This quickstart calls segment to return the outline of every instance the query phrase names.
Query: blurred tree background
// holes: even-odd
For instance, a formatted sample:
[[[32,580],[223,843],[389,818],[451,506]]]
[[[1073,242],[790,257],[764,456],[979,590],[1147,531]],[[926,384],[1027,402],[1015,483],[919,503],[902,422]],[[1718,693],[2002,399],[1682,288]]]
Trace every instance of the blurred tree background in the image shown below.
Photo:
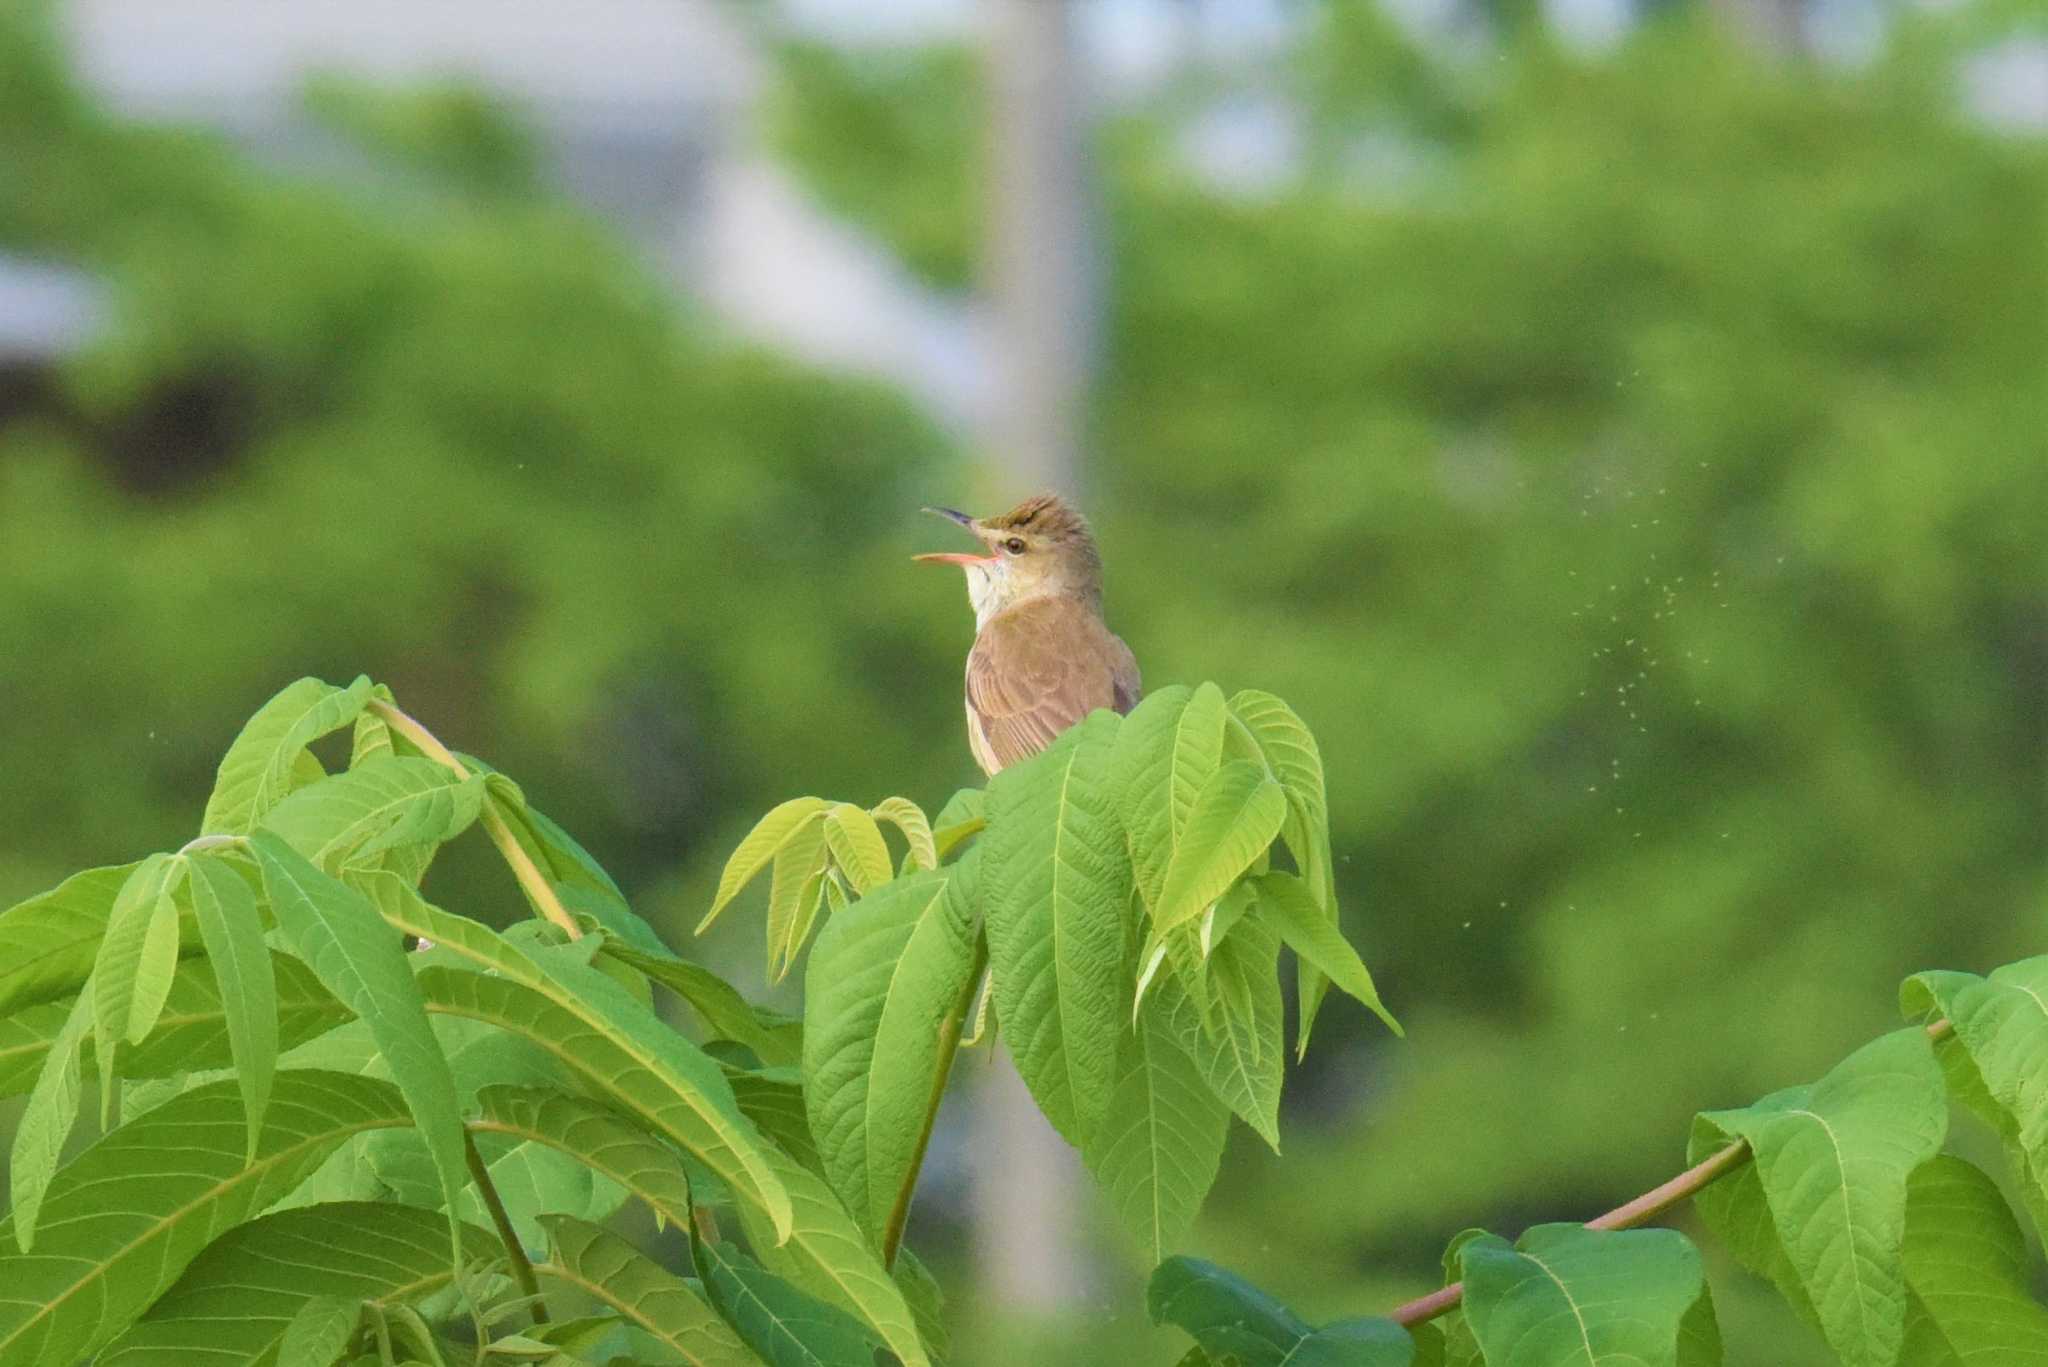
[[[1362,0],[1328,0],[1272,63],[1186,72],[1101,118],[1095,142],[1106,290],[1086,492],[1108,553],[1110,614],[1156,685],[1209,678],[1290,698],[1325,743],[1347,921],[1411,1034],[1400,1044],[1333,1002],[1311,1067],[1290,1080],[1285,1158],[1238,1132],[1194,1249],[1230,1262],[1315,1315],[1368,1312],[1428,1286],[1451,1232],[1594,1215],[1680,1167],[1689,1114],[1809,1078],[1893,1019],[1892,985],[1918,967],[1983,968],[2040,949],[2048,918],[2048,565],[2048,145],[1970,117],[1957,91],[1962,57],[2028,15],[1996,7],[1889,16],[1883,42],[1855,63],[1762,57],[1697,10],[1669,7],[1599,54],[1501,9],[1469,52],[1431,51]],[[336,88],[313,102],[380,169],[346,185],[262,169],[209,135],[115,119],[79,92],[46,26],[0,15],[0,247],[82,266],[111,289],[111,325],[81,355],[0,383],[0,683],[8,695],[0,901],[188,835],[233,728],[286,679],[371,672],[444,736],[521,778],[681,944],[735,831],[793,792],[938,801],[972,774],[958,727],[958,668],[970,625],[957,583],[909,568],[921,502],[1005,501],[1028,490],[975,485],[967,451],[900,396],[743,346],[667,292],[620,242],[548,192],[516,124],[457,91],[378,101]],[[859,53],[790,40],[768,134],[817,195],[942,289],[967,289],[980,256],[983,70],[964,48]],[[1282,101],[1299,135],[1287,173],[1260,184],[1220,184],[1185,153],[1207,110],[1252,97]],[[1170,1352],[1142,1323],[1139,1268],[1103,1222],[1101,1285],[1045,1361]],[[1812,1338],[1725,1267],[1715,1277],[1734,1364],[1821,1361]],[[962,1364],[1012,1362],[984,1331],[999,1312],[951,1276]],[[941,1201],[916,1226],[941,1263],[956,1236]],[[435,880],[497,877],[457,858]]]

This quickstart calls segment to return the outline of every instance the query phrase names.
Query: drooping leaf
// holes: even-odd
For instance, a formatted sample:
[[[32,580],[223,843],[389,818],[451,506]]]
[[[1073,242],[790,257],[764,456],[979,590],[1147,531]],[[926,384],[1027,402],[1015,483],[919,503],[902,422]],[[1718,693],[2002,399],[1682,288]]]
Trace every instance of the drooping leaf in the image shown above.
[[[1916,1017],[1938,1011],[1952,1023],[1954,1033],[1937,1046],[1942,1064],[1959,1085],[1959,1098],[1981,1114],[2003,1138],[2039,1230],[2048,1235],[2048,1065],[2048,955],[2001,966],[1987,978],[1953,972],[1927,972],[1908,979],[1901,989],[1902,1007]]]
[[[812,1294],[847,1311],[871,1328],[906,1367],[931,1367],[912,1313],[897,1284],[825,1180],[788,1155],[771,1149],[769,1158],[789,1195],[793,1212],[793,1232],[779,1246],[753,1206],[739,1206],[742,1224],[757,1259],[770,1271]]]
[[[241,876],[215,859],[202,855],[192,859],[187,881],[198,927],[219,988],[218,995],[249,1123],[249,1151],[253,1155],[261,1127],[279,1051],[280,1011],[275,976],[254,894]]]
[[[801,1081],[801,1070],[796,1067],[775,1067],[760,1069],[727,1068],[727,1077],[743,1113],[782,1150],[813,1171],[823,1175],[823,1163],[810,1130]]]
[[[1227,1134],[1229,1107],[1215,1095],[1189,1055],[1176,1041],[1159,994],[1147,998],[1134,1028],[1125,1033],[1118,1065],[1119,1084],[1110,1107],[1083,1155],[1124,1222],[1155,1266],[1184,1237],[1216,1177]]]
[[[988,825],[980,851],[988,941],[999,1015],[1017,1068],[1045,1115],[1070,1142],[1082,1147],[1116,1091],[1115,1059],[1127,1014],[1131,977],[1126,919],[1131,874],[1108,773],[1120,719],[1101,710],[1064,734],[1049,750],[999,773],[989,786]]]
[[[877,821],[892,824],[903,834],[907,844],[906,869],[934,869],[938,866],[939,856],[935,845],[932,828],[922,809],[907,798],[892,795],[870,809],[870,813]]]
[[[702,934],[732,899],[760,872],[767,867],[779,849],[802,827],[818,819],[830,804],[816,797],[800,797],[783,802],[769,811],[743,839],[726,863],[711,907],[697,927],[697,933]]]
[[[262,819],[294,786],[295,767],[308,744],[354,721],[372,696],[372,683],[361,676],[343,689],[310,678],[298,680],[275,695],[246,723],[223,758],[202,821],[203,834],[249,834]]]
[[[195,1361],[216,1360],[290,1367],[293,1360],[283,1350],[294,1334],[345,1343],[366,1300],[389,1310],[423,1301],[448,1287],[453,1276],[445,1218],[434,1212],[392,1203],[343,1202],[271,1213],[230,1230],[191,1262],[167,1293],[100,1357],[102,1367],[187,1367]],[[499,1255],[493,1235],[467,1224],[460,1229],[462,1261],[474,1263]]]
[[[1148,907],[1157,907],[1168,869],[1199,790],[1221,764],[1227,708],[1222,692],[1210,683],[1194,691],[1177,684],[1148,695],[1125,719],[1118,732],[1110,767],[1118,811],[1127,834],[1134,879]]]
[[[1745,1265],[1777,1282],[1796,1308],[1815,1322],[1837,1355],[1852,1367],[1893,1367],[1903,1339],[1907,1297],[1902,1262],[1908,1175],[1938,1150],[1946,1133],[1947,1105],[1939,1069],[1924,1031],[1914,1028],[1880,1037],[1851,1055],[1816,1083],[1771,1094],[1746,1109],[1703,1113],[1695,1122],[1690,1153],[1695,1163],[1738,1137],[1750,1143],[1755,1163],[1706,1188],[1695,1203],[1701,1215]]]
[[[1218,767],[1200,787],[1176,842],[1152,910],[1152,940],[1156,944],[1172,931],[1195,922],[1252,866],[1277,837],[1287,806],[1280,786],[1249,761],[1233,760]]]
[[[149,963],[145,972],[145,950],[160,913],[171,918],[175,935],[175,908],[163,909],[170,898],[174,878],[183,877],[185,859],[157,853],[140,862],[115,899],[91,977],[94,1005],[94,1037],[102,1073],[110,1073],[117,1046],[128,1038],[140,1006],[153,1001],[159,1010],[174,967],[176,943],[171,944],[173,964]],[[160,958],[163,945],[151,946]],[[162,976],[161,992],[154,977]]]
[[[1403,1033],[1399,1024],[1381,1002],[1368,969],[1336,923],[1314,899],[1307,884],[1300,878],[1282,871],[1271,871],[1252,880],[1259,906],[1291,949],[1306,963],[1314,965],[1323,976],[1371,1010],[1398,1035]],[[1307,1028],[1298,1026],[1298,1052],[1306,1047]]]
[[[0,1013],[12,1013],[17,1007],[71,995],[88,979],[115,900],[140,863],[88,869],[0,913]]]
[[[1314,903],[1334,930],[1338,919],[1324,767],[1314,736],[1288,704],[1270,693],[1246,688],[1231,696],[1228,706],[1232,716],[1243,729],[1286,795],[1287,815],[1280,831]],[[1328,971],[1305,955],[1298,966],[1297,987],[1299,1007],[1298,1052],[1304,1052],[1329,981]]]
[[[724,1318],[770,1367],[872,1367],[879,1340],[848,1313],[809,1294],[767,1271],[732,1244],[692,1238],[693,1259],[704,1286]]]
[[[104,1345],[155,1301],[193,1257],[221,1232],[260,1212],[297,1185],[349,1136],[412,1121],[401,1097],[388,1083],[313,1069],[279,1072],[255,1158],[246,1153],[246,1116],[237,1087],[230,1079],[204,1085],[167,1102],[102,1137],[58,1173],[43,1202],[34,1253],[0,1253],[0,1363],[8,1367],[74,1362]],[[0,1251],[11,1246],[17,1211],[0,1226]],[[438,1251],[445,1264],[448,1250],[445,1221]]]
[[[835,867],[854,893],[862,896],[886,883],[893,876],[893,868],[884,839],[874,817],[864,810],[849,803],[834,803],[824,812],[823,825],[826,847]]]
[[[761,1361],[710,1305],[697,1285],[676,1276],[620,1238],[595,1225],[566,1216],[543,1217],[550,1239],[550,1259],[535,1268],[540,1275],[575,1287],[611,1308],[685,1362],[705,1367],[753,1367]]]
[[[802,1023],[748,1003],[735,988],[701,965],[666,954],[656,956],[615,942],[608,942],[604,953],[636,968],[682,997],[713,1036],[731,1040],[750,1048],[765,1066],[794,1065],[800,1061]]]
[[[908,1247],[899,1247],[891,1274],[914,1314],[919,1333],[927,1350],[935,1360],[943,1361],[951,1352],[951,1337],[945,1322],[943,1289],[929,1269]]]
[[[829,865],[824,822],[812,821],[796,829],[774,854],[766,919],[767,980],[778,983],[795,963],[814,924],[823,892],[822,883]]]
[[[272,831],[258,831],[251,840],[282,937],[334,995],[366,1022],[412,1112],[437,1172],[451,1221],[468,1179],[460,1117],[452,1072],[428,1023],[424,1002],[400,941],[374,904],[354,887],[320,871]],[[408,886],[389,873],[379,875],[400,886]]]
[[[1465,1288],[1464,1313],[1490,1364],[1553,1364],[1557,1367],[1641,1367],[1676,1364],[1681,1324],[1705,1288],[1699,1255],[1682,1235],[1672,1230],[1595,1231],[1577,1224],[1547,1224],[1530,1228],[1514,1246],[1491,1234],[1472,1239],[1460,1250]]]
[[[673,1150],[613,1111],[576,1095],[536,1088],[491,1085],[477,1093],[477,1116],[469,1125],[478,1136],[495,1136],[548,1147],[573,1157],[642,1201],[662,1220],[684,1226],[690,1219],[689,1190],[682,1163]]]
[[[1192,1335],[1213,1361],[1235,1360],[1243,1367],[1410,1367],[1414,1341],[1397,1324],[1384,1319],[1355,1319],[1315,1329],[1280,1302],[1236,1274],[1203,1260],[1176,1255],[1157,1265],[1147,1288],[1147,1309],[1154,1323],[1176,1325]]]
[[[10,1192],[14,1237],[24,1256],[34,1247],[44,1200],[56,1173],[63,1148],[79,1111],[81,1087],[80,1053],[94,1018],[92,985],[89,981],[72,1004],[49,1047],[13,1140],[10,1169]],[[0,1328],[5,1324],[5,1306],[0,1304]],[[0,1254],[0,1267],[7,1259]]]
[[[417,757],[380,756],[291,793],[265,815],[261,826],[274,832],[315,865],[335,874],[346,864],[367,863],[385,851],[401,846],[438,844],[453,838],[477,819],[485,796],[485,779],[480,773],[461,780],[439,762]]]
[[[1983,1172],[1957,1156],[1941,1154],[1921,1165],[1909,1178],[1904,1253],[1906,1279],[1912,1295],[1903,1363],[1927,1362],[1945,1351],[1960,1363],[2004,1364],[2008,1367],[2041,1367],[2048,1362],[2048,1311],[2030,1294],[2027,1242],[1997,1187]]]
[[[831,1184],[871,1239],[880,1239],[921,1151],[935,1088],[950,1067],[954,1037],[940,1030],[940,1022],[964,1012],[975,966],[972,929],[947,893],[949,875],[919,870],[887,883],[832,920],[820,935],[807,970],[804,1045],[804,1090],[811,1133]],[[951,877],[972,877],[972,870],[954,866]]]
[[[1164,1023],[1211,1091],[1278,1151],[1278,1108],[1285,1068],[1281,991],[1277,979],[1278,934],[1261,920],[1245,920],[1212,954],[1209,967],[1209,998],[1206,1008],[1188,993],[1179,975],[1164,975],[1149,995],[1158,997]]]
[[[327,1367],[339,1358],[355,1335],[361,1321],[363,1304],[362,1298],[321,1293],[312,1297],[299,1306],[278,1342],[277,1357],[282,1367]],[[140,1354],[128,1356],[131,1365]]]

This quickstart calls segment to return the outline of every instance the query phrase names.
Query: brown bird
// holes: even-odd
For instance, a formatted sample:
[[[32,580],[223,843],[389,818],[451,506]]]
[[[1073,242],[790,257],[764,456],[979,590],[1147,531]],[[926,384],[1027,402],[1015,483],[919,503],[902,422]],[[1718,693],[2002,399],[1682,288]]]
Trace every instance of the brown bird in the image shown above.
[[[1046,748],[1058,735],[1100,707],[1127,714],[1141,697],[1140,673],[1132,652],[1102,621],[1101,560],[1086,520],[1062,499],[1050,494],[1031,498],[1000,516],[977,519],[950,509],[923,510],[959,523],[983,542],[989,554],[935,553],[916,556],[917,560],[962,566],[978,632],[966,664],[966,708],[970,748],[988,775]]]

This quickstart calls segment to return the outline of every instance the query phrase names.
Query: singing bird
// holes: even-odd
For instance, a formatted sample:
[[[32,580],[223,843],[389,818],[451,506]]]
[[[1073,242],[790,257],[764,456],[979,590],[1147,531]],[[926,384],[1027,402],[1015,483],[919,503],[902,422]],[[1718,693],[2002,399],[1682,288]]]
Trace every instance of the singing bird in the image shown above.
[[[999,516],[978,519],[947,508],[923,510],[958,523],[982,541],[987,554],[930,553],[915,559],[963,567],[978,631],[966,665],[966,709],[970,749],[988,775],[1046,748],[1059,734],[1100,707],[1127,714],[1141,697],[1140,673],[1132,652],[1102,621],[1101,558],[1086,520],[1060,497],[1048,494],[1031,498]]]

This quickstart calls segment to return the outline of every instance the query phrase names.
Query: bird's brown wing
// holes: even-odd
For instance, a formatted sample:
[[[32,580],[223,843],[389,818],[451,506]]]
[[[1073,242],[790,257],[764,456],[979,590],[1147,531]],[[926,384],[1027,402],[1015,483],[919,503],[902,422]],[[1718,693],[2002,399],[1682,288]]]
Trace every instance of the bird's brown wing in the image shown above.
[[[983,626],[967,661],[966,696],[971,745],[981,766],[990,773],[1045,749],[1059,734],[1099,707],[1127,711],[1138,699],[1138,669],[1128,649],[1087,606],[1068,598],[1035,600],[999,614]]]

